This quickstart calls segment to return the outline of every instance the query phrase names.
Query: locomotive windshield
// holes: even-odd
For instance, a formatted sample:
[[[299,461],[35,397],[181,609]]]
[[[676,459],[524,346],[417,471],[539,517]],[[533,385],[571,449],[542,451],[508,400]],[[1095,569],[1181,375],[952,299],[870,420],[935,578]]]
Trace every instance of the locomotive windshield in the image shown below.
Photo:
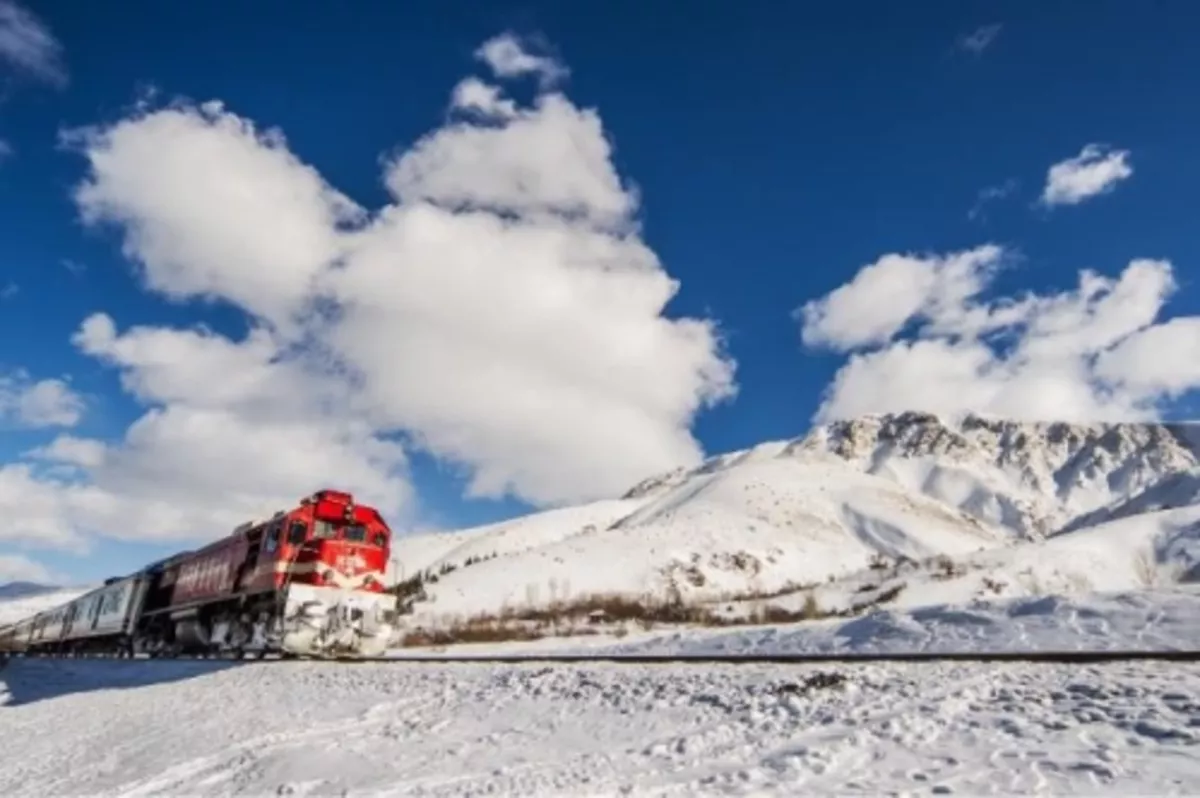
[[[334,539],[339,538],[348,542],[359,543],[364,543],[368,542],[369,532],[365,525],[357,523],[348,523],[338,524],[319,520],[314,523],[314,538],[319,539]],[[377,531],[370,539],[372,545],[382,547],[386,542],[386,535]]]

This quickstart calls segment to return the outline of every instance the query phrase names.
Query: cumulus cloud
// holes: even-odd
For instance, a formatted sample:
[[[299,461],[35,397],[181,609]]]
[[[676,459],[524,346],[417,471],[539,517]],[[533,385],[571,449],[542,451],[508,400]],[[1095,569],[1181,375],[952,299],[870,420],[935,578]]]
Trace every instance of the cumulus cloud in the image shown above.
[[[1002,31],[1003,25],[998,23],[981,26],[967,34],[960,36],[956,43],[959,49],[978,56],[991,46]]]
[[[6,62],[13,69],[57,86],[65,85],[67,81],[67,72],[62,59],[62,47],[46,25],[30,11],[11,0],[0,0],[0,61]]]
[[[76,484],[49,480],[26,463],[10,463],[0,468],[0,511],[5,514],[6,522],[0,526],[0,542],[30,548],[36,547],[61,549],[81,553],[88,551],[89,543],[83,522],[88,521],[88,509],[96,506],[105,498],[100,490]]]
[[[343,253],[339,228],[362,217],[361,209],[326,184],[317,171],[294,158],[280,130],[258,131],[252,122],[227,112],[220,102],[210,102],[197,106],[178,104],[163,110],[138,113],[115,124],[72,131],[63,138],[85,155],[89,174],[73,194],[86,224],[113,223],[124,231],[124,253],[142,266],[147,288],[173,299],[200,297],[226,299],[267,322],[286,327],[311,294],[313,279]]]
[[[1088,144],[1081,150],[1080,154],[1054,164],[1048,169],[1046,183],[1039,201],[1044,206],[1074,205],[1096,196],[1111,192],[1118,183],[1132,176],[1133,168],[1128,164],[1129,150],[1114,150],[1098,144]]]
[[[845,350],[887,342],[914,318],[942,322],[965,313],[965,302],[981,290],[1000,263],[1003,249],[990,243],[976,249],[943,256],[889,254],[860,270],[852,280],[821,299],[808,302],[797,312],[803,321],[802,336],[805,344]]]
[[[74,195],[85,223],[114,226],[148,289],[173,300],[215,299],[245,310],[252,328],[239,340],[202,329],[127,328],[103,312],[83,320],[72,341],[81,352],[119,371],[122,387],[148,410],[115,442],[64,436],[27,453],[29,464],[6,468],[10,480],[35,480],[51,497],[42,516],[45,538],[65,543],[77,532],[135,539],[178,539],[222,533],[252,513],[272,511],[325,484],[351,489],[397,520],[411,504],[404,446],[418,447],[467,473],[471,496],[513,495],[539,505],[613,495],[652,472],[698,462],[703,454],[689,427],[696,412],[735,393],[734,368],[710,319],[668,318],[664,308],[680,287],[638,235],[636,191],[617,174],[600,116],[545,88],[526,107],[505,96],[501,86],[471,79],[451,90],[452,117],[406,150],[385,158],[383,178],[393,200],[380,209],[361,209],[290,152],[281,131],[265,131],[217,103],[140,108],[127,118],[68,134],[89,168]],[[546,64],[502,39],[480,49],[499,75],[544,74]]]
[[[1200,318],[1158,319],[1175,286],[1171,263],[1162,260],[1134,259],[1115,279],[1084,270],[1075,289],[1016,297],[982,297],[1005,252],[992,244],[972,250],[937,256],[887,255],[862,269],[852,281],[801,309],[802,337],[807,346],[845,352],[849,357],[827,390],[816,418],[821,420],[914,409],[953,415],[974,411],[1016,418],[1047,420],[1126,420],[1156,417],[1167,400],[1200,385],[1200,371],[1194,361],[1200,350]]]
[[[244,520],[266,516],[320,487],[347,487],[395,519],[409,497],[404,475],[405,457],[400,445],[382,437],[351,412],[349,387],[315,371],[307,360],[279,357],[283,346],[269,333],[259,328],[239,342],[204,331],[138,327],[120,333],[111,317],[97,313],[84,321],[72,340],[83,352],[118,369],[125,390],[152,409],[135,422],[117,444],[64,435],[28,454],[39,461],[72,467],[72,473],[40,477],[41,484],[55,488],[53,512],[45,514],[56,527],[47,537],[63,541],[80,532],[130,540],[185,540],[200,532],[225,533]]]
[[[22,426],[33,427],[73,426],[81,419],[85,406],[84,400],[62,379],[44,379],[34,382],[26,372],[20,371],[7,376],[0,376],[0,420],[17,423]]]

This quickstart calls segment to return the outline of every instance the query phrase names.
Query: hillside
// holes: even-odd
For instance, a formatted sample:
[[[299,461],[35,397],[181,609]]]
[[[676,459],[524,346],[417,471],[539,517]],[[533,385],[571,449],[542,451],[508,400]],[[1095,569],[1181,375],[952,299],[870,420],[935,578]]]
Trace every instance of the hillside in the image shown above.
[[[617,594],[645,603],[669,601],[705,606],[726,619],[774,608],[784,611],[857,612],[873,604],[920,606],[1013,596],[1129,590],[1196,579],[1199,555],[1200,436],[1193,425],[1022,423],[978,416],[949,419],[926,414],[877,415],[819,426],[806,436],[713,457],[694,469],[680,469],[644,480],[618,500],[551,511],[471,530],[398,539],[395,555],[406,574],[436,573],[436,581],[426,581],[407,621],[410,627],[432,628],[458,623],[467,615],[511,613],[574,602],[595,594]]]

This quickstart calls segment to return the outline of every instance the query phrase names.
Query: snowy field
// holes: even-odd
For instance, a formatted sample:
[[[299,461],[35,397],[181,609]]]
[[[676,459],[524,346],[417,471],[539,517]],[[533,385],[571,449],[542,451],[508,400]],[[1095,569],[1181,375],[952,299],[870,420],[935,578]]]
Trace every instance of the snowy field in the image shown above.
[[[669,628],[627,635],[618,641],[609,635],[544,639],[536,641],[393,649],[392,657],[441,655],[451,657],[538,653],[626,655],[769,655],[898,653],[1128,651],[1200,650],[1200,585],[1188,585],[1165,589],[1095,594],[1078,597],[1044,596],[898,609],[879,609],[857,618],[731,628]]]
[[[1091,666],[942,664],[831,666],[587,666],[392,665],[48,662],[15,660],[0,672],[3,755],[0,759],[0,796],[290,795],[405,796],[525,795],[530,796],[841,794],[888,795],[968,794],[1186,795],[1200,782],[1200,668],[1169,663],[1117,664]],[[836,674],[832,685],[804,688],[819,673]]]
[[[16,659],[0,672],[0,796],[294,795],[409,796],[809,795],[814,794],[906,795],[963,794],[1189,795],[1200,780],[1200,665],[1162,662],[1091,665],[931,663],[839,665],[584,665],[392,664],[46,661]],[[1074,598],[1046,597],[888,611],[837,621],[730,629],[673,629],[613,639],[605,636],[445,648],[445,656],[586,652],[686,654],[908,651],[1194,649],[1200,644],[1200,589],[1194,586]],[[434,653],[414,648],[397,655]]]

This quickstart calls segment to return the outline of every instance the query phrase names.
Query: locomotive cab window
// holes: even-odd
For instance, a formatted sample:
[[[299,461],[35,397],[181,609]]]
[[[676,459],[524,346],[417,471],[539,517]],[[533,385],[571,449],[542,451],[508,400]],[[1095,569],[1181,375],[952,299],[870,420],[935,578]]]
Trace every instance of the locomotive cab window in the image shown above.
[[[381,548],[385,546],[387,541],[387,537],[385,533],[381,532],[376,532],[373,537],[372,540],[373,545]]]
[[[337,531],[333,524],[327,521],[319,520],[315,523],[314,532],[314,538],[319,539],[331,539],[336,537]]]
[[[290,526],[288,536],[288,543],[291,545],[298,545],[303,543],[307,537],[308,527],[304,521],[293,521]]]
[[[365,542],[367,534],[366,528],[362,525],[358,524],[352,524],[345,527],[343,532],[343,536],[345,540],[353,542]]]
[[[278,547],[279,541],[280,529],[278,525],[273,525],[268,530],[265,536],[264,547],[265,551],[269,553],[274,552]]]

